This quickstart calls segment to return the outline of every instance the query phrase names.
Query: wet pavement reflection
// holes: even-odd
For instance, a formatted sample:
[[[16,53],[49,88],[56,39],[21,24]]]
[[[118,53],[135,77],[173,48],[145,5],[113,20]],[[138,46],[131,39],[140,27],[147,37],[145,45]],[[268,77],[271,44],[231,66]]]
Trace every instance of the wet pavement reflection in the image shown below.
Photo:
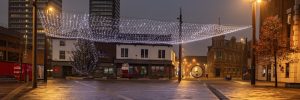
[[[183,100],[181,99],[198,100],[218,100],[216,96],[202,83],[198,81],[182,81],[180,84],[175,81],[148,80],[142,81],[141,80],[135,81],[131,80],[127,81],[122,81],[118,80],[112,81],[109,80],[105,81],[97,81],[89,80],[91,81],[75,80],[49,80],[48,84],[40,84],[38,88],[33,90],[27,89],[21,92],[15,99],[38,100],[163,100],[176,99]]]

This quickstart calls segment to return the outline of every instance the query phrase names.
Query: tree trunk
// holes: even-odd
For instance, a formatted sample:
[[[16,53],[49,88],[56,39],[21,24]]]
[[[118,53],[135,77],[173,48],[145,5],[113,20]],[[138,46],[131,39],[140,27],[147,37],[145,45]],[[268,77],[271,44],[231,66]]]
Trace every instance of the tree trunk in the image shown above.
[[[275,87],[278,87],[278,85],[277,82],[278,84],[277,77],[277,48],[278,50],[277,46],[277,42],[278,44],[277,40],[275,40],[275,44],[274,53],[274,64],[275,68],[274,66],[275,70]]]

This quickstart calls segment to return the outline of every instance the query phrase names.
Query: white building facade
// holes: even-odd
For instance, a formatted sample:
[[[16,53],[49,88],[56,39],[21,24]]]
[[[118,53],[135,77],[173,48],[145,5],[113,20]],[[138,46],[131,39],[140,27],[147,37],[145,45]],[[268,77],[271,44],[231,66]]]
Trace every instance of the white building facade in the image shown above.
[[[119,77],[132,78],[171,78],[174,74],[174,68],[175,58],[175,54],[173,50],[172,45],[147,44],[117,44],[116,47],[116,58],[115,62],[117,71],[117,76]]]
[[[65,39],[53,38],[51,40],[51,47],[50,47],[52,51],[51,53],[52,57],[51,65],[53,70],[53,74],[52,72],[53,77],[64,77],[70,75],[72,75],[73,72],[71,63],[72,59],[72,51],[75,51],[75,46],[76,40],[69,39]]]

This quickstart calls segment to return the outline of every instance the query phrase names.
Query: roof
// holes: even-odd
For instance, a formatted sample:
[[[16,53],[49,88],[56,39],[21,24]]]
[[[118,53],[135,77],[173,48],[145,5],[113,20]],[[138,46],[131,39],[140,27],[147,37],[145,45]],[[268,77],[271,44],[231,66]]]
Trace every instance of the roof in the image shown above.
[[[18,39],[21,35],[22,34],[18,32],[11,29],[10,29],[0,26],[0,34],[2,35],[6,35],[16,37],[18,37]]]

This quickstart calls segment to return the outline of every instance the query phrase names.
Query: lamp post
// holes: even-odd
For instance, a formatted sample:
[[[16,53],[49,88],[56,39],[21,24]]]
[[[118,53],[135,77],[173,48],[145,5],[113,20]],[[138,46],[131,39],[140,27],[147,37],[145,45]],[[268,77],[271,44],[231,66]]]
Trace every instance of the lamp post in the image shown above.
[[[252,43],[253,46],[256,44],[256,8],[257,4],[261,3],[263,1],[261,0],[251,0],[252,2],[252,30],[253,28],[252,33],[252,40],[253,38]],[[256,81],[255,79],[256,71],[255,73],[256,69],[256,58],[255,54],[256,52],[254,48],[252,47],[252,58],[251,62],[252,60],[251,64],[252,62],[251,66],[252,64],[251,69],[251,85],[255,85]]]
[[[48,39],[48,38],[46,34],[44,36],[45,40],[44,38],[44,82],[46,83],[47,82],[47,78],[48,72],[47,73],[48,67],[47,68],[48,57],[47,53],[48,51],[48,41],[47,43]],[[47,14],[53,13],[54,11],[55,10],[51,7],[47,7],[46,10]]]
[[[181,70],[182,64],[182,22],[183,24],[182,17],[182,10],[180,7],[180,13],[179,18],[177,18],[179,21],[179,38],[180,42],[179,47],[179,61],[178,70],[179,68],[178,73],[178,82],[181,82],[182,74],[182,68]]]
[[[33,39],[32,42],[32,88],[37,88],[37,76],[36,78],[37,74],[36,76],[37,72],[36,57],[36,52],[37,40],[36,42],[37,38],[37,5],[36,0],[32,0],[33,12],[32,19],[33,17],[32,22],[33,20],[33,25],[32,32],[33,30],[32,39]]]

